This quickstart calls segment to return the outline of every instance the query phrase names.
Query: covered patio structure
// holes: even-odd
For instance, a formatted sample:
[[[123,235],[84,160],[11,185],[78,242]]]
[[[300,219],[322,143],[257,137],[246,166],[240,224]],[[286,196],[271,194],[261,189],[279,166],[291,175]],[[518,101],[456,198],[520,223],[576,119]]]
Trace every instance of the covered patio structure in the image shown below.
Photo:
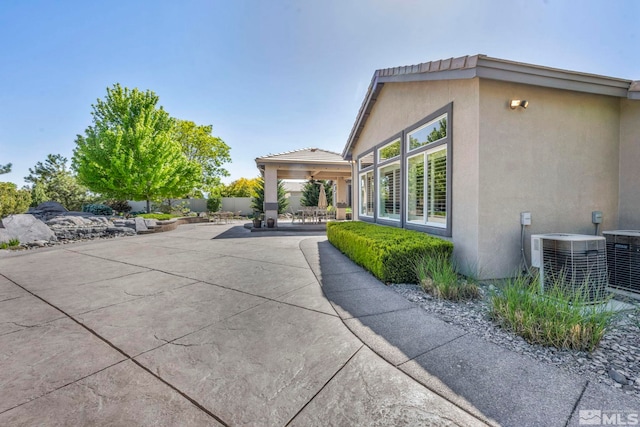
[[[264,179],[264,208],[265,218],[278,218],[278,206],[277,183],[278,179],[331,180],[335,183],[334,202],[336,209],[336,219],[345,219],[348,205],[348,184],[351,179],[351,163],[343,159],[341,154],[317,148],[307,148],[303,149],[256,158],[256,164]]]

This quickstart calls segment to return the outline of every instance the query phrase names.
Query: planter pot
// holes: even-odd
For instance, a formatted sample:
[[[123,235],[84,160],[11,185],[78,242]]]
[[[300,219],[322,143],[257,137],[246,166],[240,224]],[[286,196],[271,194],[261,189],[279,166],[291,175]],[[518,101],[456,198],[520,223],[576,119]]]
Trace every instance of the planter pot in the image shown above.
[[[274,228],[275,224],[275,220],[273,218],[269,218],[267,221],[267,227],[270,228]]]
[[[256,228],[261,228],[262,224],[262,221],[260,219],[256,218],[254,218],[253,221],[253,227]]]
[[[346,215],[346,220],[351,220],[352,218],[352,213],[348,213],[344,214]]]

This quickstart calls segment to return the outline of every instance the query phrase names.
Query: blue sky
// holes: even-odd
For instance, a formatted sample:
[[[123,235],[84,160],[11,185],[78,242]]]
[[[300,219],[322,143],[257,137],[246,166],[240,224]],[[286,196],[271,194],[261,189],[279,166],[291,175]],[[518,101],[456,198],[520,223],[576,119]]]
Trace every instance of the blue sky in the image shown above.
[[[13,163],[13,172],[0,178],[22,186],[29,169],[52,153],[72,158],[75,137],[91,124],[91,104],[106,95],[106,88],[116,83],[157,93],[163,106],[172,116],[214,126],[214,133],[230,145],[233,162],[226,167],[232,175],[223,181],[256,176],[255,157],[309,146],[341,152],[375,69],[479,53],[494,57],[640,81],[640,32],[637,20],[640,15],[640,1],[592,0],[467,0],[463,1],[397,0],[315,0],[297,1],[275,0],[187,0],[71,1],[1,0],[0,9],[0,164]]]

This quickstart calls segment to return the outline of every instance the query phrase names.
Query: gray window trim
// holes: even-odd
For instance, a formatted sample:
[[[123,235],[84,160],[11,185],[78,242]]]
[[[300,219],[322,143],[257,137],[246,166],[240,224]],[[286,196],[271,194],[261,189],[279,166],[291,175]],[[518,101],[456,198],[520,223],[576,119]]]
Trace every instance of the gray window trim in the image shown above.
[[[374,178],[374,217],[359,215],[359,219],[363,221],[419,231],[445,237],[452,237],[452,198],[453,152],[452,148],[453,132],[453,101],[446,105],[406,128],[381,142],[357,156],[356,167],[358,178],[358,210],[360,206],[360,175],[373,170]],[[422,152],[430,150],[442,145],[446,145],[447,153],[447,194],[446,203],[448,208],[446,225],[444,228],[408,222],[406,218],[407,206],[407,198],[405,192],[407,176],[407,159]],[[398,157],[379,162],[378,155],[378,149],[400,138],[401,150],[400,159],[401,177],[400,190],[402,195],[401,200],[401,217],[399,221],[382,218],[378,218],[379,199],[378,194],[378,172],[379,168],[398,161]],[[444,114],[447,114],[447,137],[407,152],[407,134]],[[373,164],[360,170],[360,159],[368,155],[373,152]]]

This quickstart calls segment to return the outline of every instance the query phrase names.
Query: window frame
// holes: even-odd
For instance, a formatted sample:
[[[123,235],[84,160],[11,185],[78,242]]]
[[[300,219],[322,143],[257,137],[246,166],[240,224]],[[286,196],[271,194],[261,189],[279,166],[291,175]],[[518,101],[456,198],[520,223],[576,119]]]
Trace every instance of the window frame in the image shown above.
[[[451,238],[452,232],[452,179],[453,171],[452,164],[453,156],[452,145],[453,131],[452,127],[453,119],[453,103],[450,103],[445,106],[437,110],[403,131],[405,149],[403,153],[405,192],[402,197],[405,201],[405,209],[403,213],[404,221],[404,228],[427,232],[427,233]],[[426,195],[427,158],[428,154],[441,150],[446,149],[446,205],[447,209],[446,214],[446,220],[444,225],[428,222],[427,200]],[[425,181],[423,185],[423,190],[425,193],[424,222],[420,223],[413,221],[409,221],[407,205],[409,200],[408,187],[408,163],[409,159],[420,154],[424,156],[423,160],[425,165]],[[409,150],[409,138],[411,134],[439,118],[444,115],[447,119],[446,136],[437,140],[419,147]]]
[[[452,148],[453,132],[453,102],[450,102],[417,122],[370,148],[358,155],[355,168],[358,176],[358,186],[357,190],[358,204],[358,218],[364,221],[405,228],[450,238],[452,234],[452,214],[453,210],[452,201],[453,152]],[[426,167],[426,152],[434,152],[446,148],[446,220],[444,225],[427,222],[428,217],[426,203],[424,209],[424,223],[419,223],[408,220],[408,159],[421,154]],[[379,178],[381,168],[399,162],[400,166],[400,219],[379,216],[380,196],[381,196]],[[446,136],[437,140],[411,150],[409,150],[409,135],[443,116],[447,117]],[[373,191],[374,197],[373,216],[361,215],[360,211],[362,202],[361,176],[373,171]],[[400,139],[400,155],[387,159],[380,160],[380,150]],[[371,155],[373,153],[373,163],[361,169],[363,158]],[[426,181],[423,185],[424,194],[426,197]],[[427,173],[425,168],[425,178]]]

